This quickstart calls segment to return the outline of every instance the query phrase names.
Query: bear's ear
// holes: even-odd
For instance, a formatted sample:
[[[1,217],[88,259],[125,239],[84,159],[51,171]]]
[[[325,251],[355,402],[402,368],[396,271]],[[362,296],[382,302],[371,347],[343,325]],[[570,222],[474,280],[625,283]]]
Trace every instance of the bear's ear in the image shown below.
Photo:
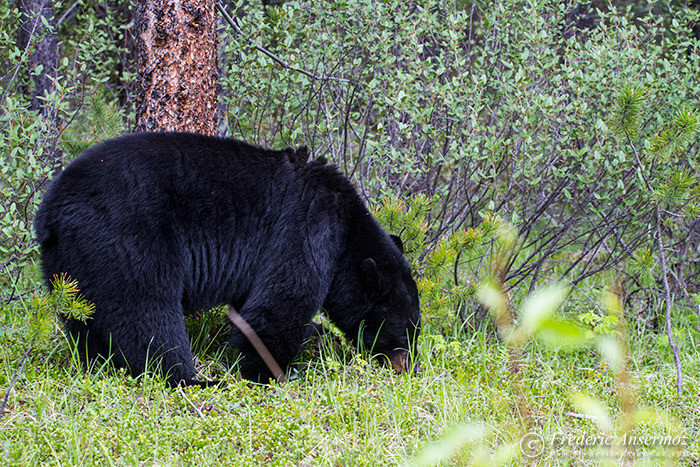
[[[288,160],[294,165],[298,166],[302,166],[306,164],[308,157],[308,150],[306,145],[295,150],[290,148],[285,150]]]
[[[366,258],[363,262],[361,266],[361,278],[363,283],[367,288],[371,292],[378,292],[381,287],[381,277],[379,272],[377,266],[376,262],[371,258]]]
[[[404,248],[403,243],[399,236],[395,235],[389,235],[390,237],[393,241],[402,254],[404,253]]]
[[[308,159],[308,147],[304,146],[297,149],[294,158],[296,163],[300,165],[302,165],[306,163]]]

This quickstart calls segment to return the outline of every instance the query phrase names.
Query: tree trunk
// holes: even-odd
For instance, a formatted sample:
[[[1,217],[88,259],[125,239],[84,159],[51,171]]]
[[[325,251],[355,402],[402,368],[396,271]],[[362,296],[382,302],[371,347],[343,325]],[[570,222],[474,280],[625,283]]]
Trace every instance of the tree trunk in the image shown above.
[[[135,37],[138,66],[136,92],[138,101],[136,108],[137,122],[136,131],[186,131],[215,135],[217,119],[217,90],[218,80],[217,53],[218,39],[214,0],[142,0],[135,3],[134,13],[136,32]]]
[[[27,49],[31,50],[27,68],[32,74],[39,65],[43,69],[38,73],[33,74],[31,78],[33,87],[24,86],[23,91],[31,101],[30,108],[40,112],[43,116],[52,121],[55,119],[55,111],[42,98],[54,89],[54,80],[56,76],[57,60],[57,40],[55,24],[56,20],[53,2],[49,0],[19,0],[20,20],[18,46],[21,51]]]

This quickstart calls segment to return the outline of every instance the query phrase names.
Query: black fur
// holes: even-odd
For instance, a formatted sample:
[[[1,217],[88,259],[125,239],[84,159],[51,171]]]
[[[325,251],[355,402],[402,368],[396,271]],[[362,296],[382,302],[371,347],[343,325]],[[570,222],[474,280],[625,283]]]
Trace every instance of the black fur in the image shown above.
[[[369,213],[349,181],[325,161],[306,162],[307,150],[268,151],[235,140],[176,133],[146,133],[110,140],[85,151],[54,180],[37,212],[35,227],[41,250],[45,283],[62,271],[77,280],[82,294],[96,306],[94,316],[85,323],[67,319],[65,329],[77,340],[83,360],[111,354],[116,365],[128,367],[135,376],[146,370],[147,361],[157,364],[171,384],[195,384],[193,360],[184,324],[184,315],[230,303],[254,329],[283,369],[298,352],[311,319],[321,306],[333,322],[353,340],[364,322],[364,345],[378,353],[389,353],[398,348],[409,349],[421,327],[417,288],[398,241],[387,235]],[[241,373],[246,379],[266,381],[271,375],[244,335],[233,327],[230,344],[242,352]]]

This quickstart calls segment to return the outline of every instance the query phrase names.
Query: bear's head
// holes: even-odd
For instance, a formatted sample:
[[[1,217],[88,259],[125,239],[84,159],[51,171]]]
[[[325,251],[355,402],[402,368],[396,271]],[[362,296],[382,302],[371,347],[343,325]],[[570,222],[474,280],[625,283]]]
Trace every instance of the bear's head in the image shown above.
[[[349,338],[366,349],[399,372],[417,370],[418,366],[417,360],[410,357],[416,354],[415,345],[420,332],[421,318],[418,291],[409,266],[403,255],[403,244],[397,236],[385,236],[380,249],[372,248],[372,254],[362,254],[360,248],[350,259],[348,264],[341,265],[335,277],[324,307],[329,317]]]

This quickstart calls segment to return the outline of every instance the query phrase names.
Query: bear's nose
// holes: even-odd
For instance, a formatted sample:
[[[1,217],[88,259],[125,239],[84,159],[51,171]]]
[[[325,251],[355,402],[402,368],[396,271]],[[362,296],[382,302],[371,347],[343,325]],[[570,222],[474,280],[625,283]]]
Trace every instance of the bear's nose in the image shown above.
[[[417,357],[413,363],[411,361],[411,355],[406,349],[395,349],[386,356],[385,362],[391,365],[392,368],[398,373],[402,373],[411,371],[415,374],[421,371],[420,363]]]
[[[406,372],[409,367],[408,363],[409,355],[407,351],[402,349],[398,349],[391,352],[388,358],[391,366],[397,373],[401,373]]]

